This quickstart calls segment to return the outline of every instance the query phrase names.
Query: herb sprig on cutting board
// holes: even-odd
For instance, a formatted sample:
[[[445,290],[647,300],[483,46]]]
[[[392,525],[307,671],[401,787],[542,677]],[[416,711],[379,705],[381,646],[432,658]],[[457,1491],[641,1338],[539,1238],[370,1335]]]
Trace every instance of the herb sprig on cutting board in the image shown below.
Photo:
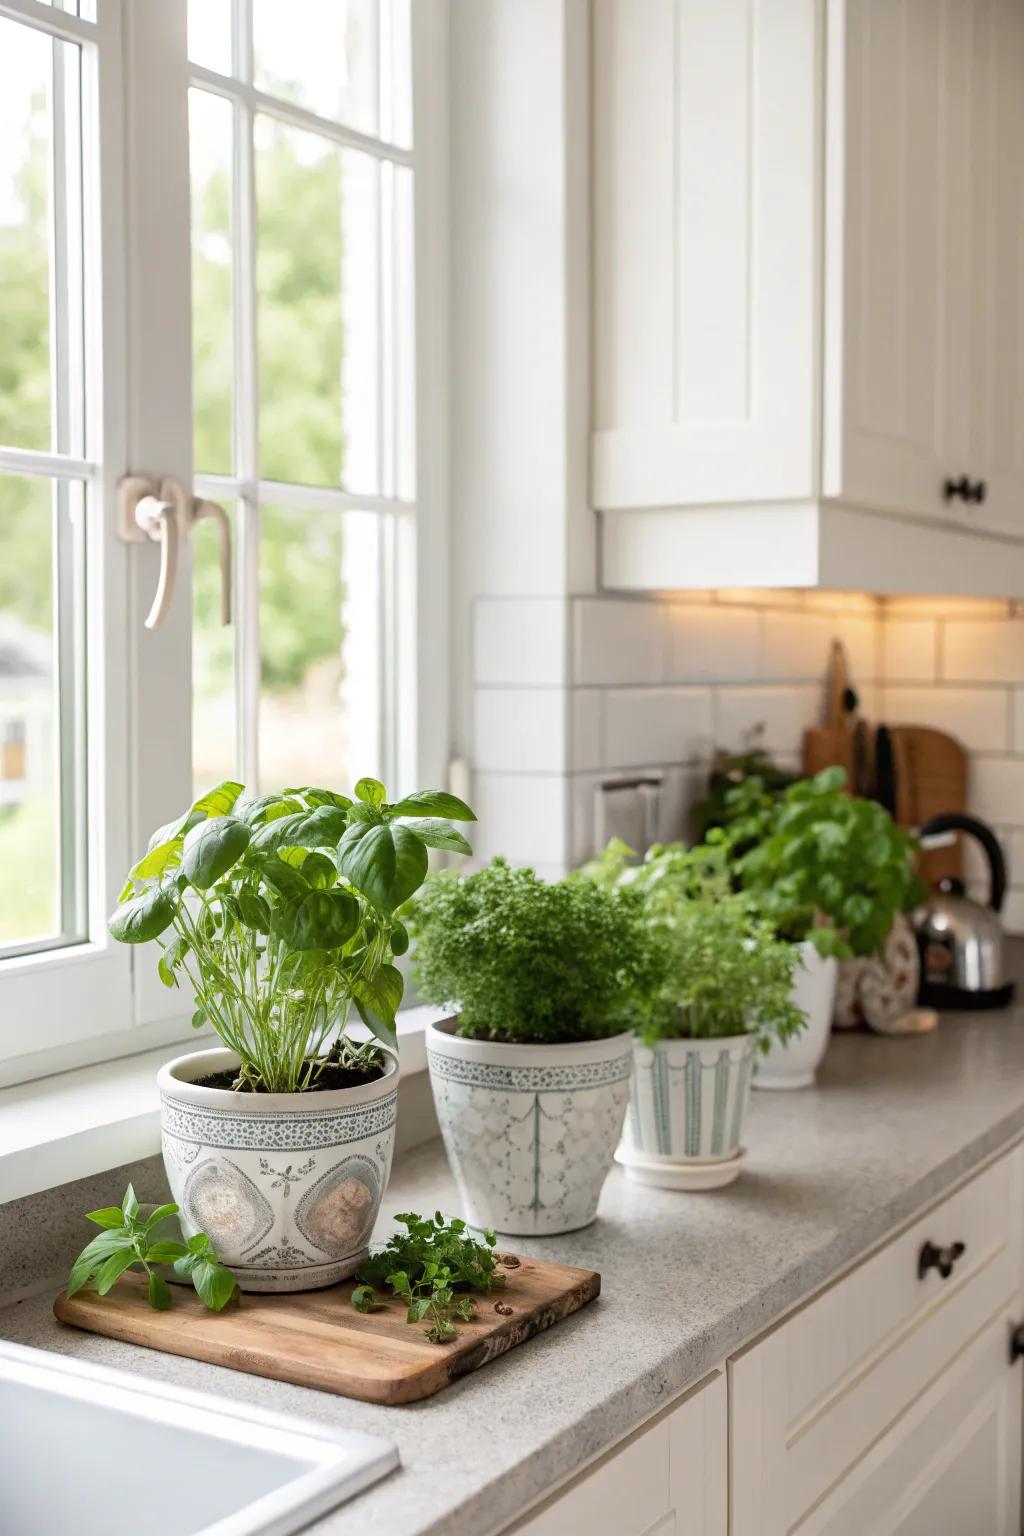
[[[374,1312],[385,1305],[376,1292],[385,1286],[406,1305],[408,1323],[431,1322],[425,1334],[432,1343],[448,1343],[459,1337],[456,1322],[474,1318],[476,1305],[472,1292],[486,1293],[505,1285],[505,1275],[497,1268],[494,1231],[484,1231],[482,1243],[468,1234],[466,1223],[458,1218],[446,1222],[439,1210],[432,1218],[412,1213],[398,1214],[394,1220],[407,1230],[394,1233],[386,1246],[367,1257],[355,1274],[359,1282],[352,1294],[352,1304],[360,1312]]]

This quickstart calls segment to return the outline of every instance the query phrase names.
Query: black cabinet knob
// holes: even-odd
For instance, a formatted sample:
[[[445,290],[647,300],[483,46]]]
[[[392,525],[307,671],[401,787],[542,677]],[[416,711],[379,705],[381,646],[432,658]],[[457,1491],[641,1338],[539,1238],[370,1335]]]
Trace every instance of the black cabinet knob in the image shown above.
[[[946,501],[959,499],[966,504],[982,504],[987,498],[987,483],[983,480],[973,481],[964,473],[956,478],[946,478],[943,485],[943,496]]]
[[[1010,1339],[1010,1363],[1012,1364],[1024,1354],[1024,1322],[1013,1327]]]
[[[944,499],[948,501],[958,499],[968,503],[972,498],[972,485],[967,475],[961,475],[957,479],[947,478],[944,482],[943,491]]]
[[[920,1250],[918,1266],[919,1278],[923,1279],[931,1269],[936,1269],[943,1280],[950,1277],[956,1261],[966,1252],[966,1245],[958,1240],[947,1247],[939,1247],[927,1240]]]

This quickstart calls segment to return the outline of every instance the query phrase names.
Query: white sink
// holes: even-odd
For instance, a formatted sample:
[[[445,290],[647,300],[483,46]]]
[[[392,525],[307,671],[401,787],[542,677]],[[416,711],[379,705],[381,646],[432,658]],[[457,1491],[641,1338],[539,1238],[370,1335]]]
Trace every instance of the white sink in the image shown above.
[[[71,1531],[77,1536],[101,1536],[134,1526],[158,1530],[162,1536],[288,1536],[356,1494],[399,1465],[396,1446],[370,1435],[318,1425],[36,1350],[0,1341],[0,1529],[17,1536],[49,1536]]]

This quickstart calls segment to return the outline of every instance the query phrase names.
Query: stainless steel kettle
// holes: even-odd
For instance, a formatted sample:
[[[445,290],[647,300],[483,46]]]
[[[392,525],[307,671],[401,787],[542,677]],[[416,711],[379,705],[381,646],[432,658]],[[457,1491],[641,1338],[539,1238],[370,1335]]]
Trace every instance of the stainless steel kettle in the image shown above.
[[[935,816],[921,827],[918,835],[925,846],[958,831],[977,839],[987,855],[990,877],[989,899],[986,907],[966,895],[961,880],[945,879],[912,918],[921,951],[921,1002],[936,1008],[977,1008],[1006,1006],[1013,998],[1013,984],[1006,981],[1004,966],[1004,934],[999,915],[1006,891],[1006,869],[1002,850],[991,828],[975,818],[957,812]]]

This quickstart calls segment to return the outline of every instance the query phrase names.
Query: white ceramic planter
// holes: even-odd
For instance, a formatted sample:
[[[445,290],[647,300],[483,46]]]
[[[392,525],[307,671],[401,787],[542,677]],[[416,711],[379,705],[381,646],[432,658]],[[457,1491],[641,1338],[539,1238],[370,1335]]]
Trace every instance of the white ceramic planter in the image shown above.
[[[662,1040],[649,1047],[637,1040],[634,1047],[634,1071],[625,1136],[616,1155],[631,1180],[646,1184],[687,1189],[714,1188],[731,1182],[739,1173],[743,1155],[741,1139],[757,1048],[752,1034],[708,1040]]]
[[[795,974],[792,997],[795,1004],[806,1015],[806,1027],[785,1045],[774,1039],[768,1054],[759,1058],[754,1083],[755,1088],[776,1089],[795,1089],[811,1085],[830,1042],[839,963],[832,957],[822,957],[810,942],[805,942],[798,946],[800,958]]]
[[[628,1033],[601,1040],[558,1045],[516,1045],[464,1039],[454,1033],[458,1020],[448,1019],[427,1029],[427,1053],[433,1094],[443,1138],[462,1201],[462,1214],[472,1226],[517,1235],[548,1235],[580,1229],[594,1220],[601,1189],[612,1162],[627,1106],[633,1039]]]
[[[234,1270],[244,1291],[289,1292],[328,1286],[352,1274],[365,1253],[390,1172],[396,1130],[398,1064],[388,1056],[385,1077],[358,1087],[305,1094],[255,1094],[198,1086],[196,1078],[237,1067],[238,1058],[226,1049],[217,1049],[183,1055],[159,1071],[162,1152],[184,1235],[206,1232],[222,1260]]]

